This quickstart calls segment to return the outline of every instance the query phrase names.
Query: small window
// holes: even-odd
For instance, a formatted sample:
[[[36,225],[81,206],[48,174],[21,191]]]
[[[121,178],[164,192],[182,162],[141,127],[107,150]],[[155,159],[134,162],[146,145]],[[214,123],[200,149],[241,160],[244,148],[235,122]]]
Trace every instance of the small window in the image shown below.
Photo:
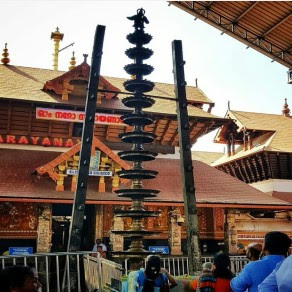
[[[72,136],[75,137],[81,137],[82,135],[83,123],[73,123],[73,129]]]

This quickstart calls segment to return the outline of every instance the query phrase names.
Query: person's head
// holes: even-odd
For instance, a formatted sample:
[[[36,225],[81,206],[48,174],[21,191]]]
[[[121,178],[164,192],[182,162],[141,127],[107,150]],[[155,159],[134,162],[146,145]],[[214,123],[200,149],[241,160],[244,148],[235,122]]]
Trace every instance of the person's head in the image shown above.
[[[258,260],[262,251],[262,244],[255,242],[251,242],[253,243],[248,244],[246,254],[247,258],[251,260],[252,261]]]
[[[102,243],[101,239],[99,238],[96,239],[96,244],[99,245]]]
[[[0,279],[1,291],[6,292],[37,292],[41,286],[42,285],[38,282],[38,278],[35,272],[35,270],[29,267],[25,266],[12,266],[5,269],[0,272]]]
[[[214,277],[217,278],[217,277],[220,278],[231,279],[233,276],[232,272],[230,270],[230,260],[229,255],[221,252],[215,255],[213,265],[213,269]]]
[[[286,256],[290,247],[291,243],[291,240],[287,234],[277,231],[274,231],[270,232],[265,235],[263,251],[265,255],[282,255]]]
[[[145,271],[146,279],[143,286],[143,291],[146,292],[150,292],[154,291],[154,281],[158,276],[159,278],[161,265],[160,258],[157,256],[153,255],[146,257],[146,267]]]
[[[202,268],[202,272],[205,273],[211,273],[212,271],[212,263],[210,262],[205,262],[207,263],[203,263]]]

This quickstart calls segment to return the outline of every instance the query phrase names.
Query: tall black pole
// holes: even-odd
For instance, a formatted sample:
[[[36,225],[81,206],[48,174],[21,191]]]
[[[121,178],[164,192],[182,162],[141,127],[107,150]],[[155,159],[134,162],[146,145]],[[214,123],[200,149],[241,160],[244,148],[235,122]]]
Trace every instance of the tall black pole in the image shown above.
[[[179,40],[174,40],[172,44],[173,68],[175,91],[177,101],[176,101],[178,125],[179,142],[180,152],[181,176],[183,196],[184,198],[184,209],[186,221],[187,243],[187,247],[189,262],[189,268],[192,275],[196,272],[201,270],[202,264],[199,243],[198,221],[196,204],[192,160],[191,150],[192,146],[190,140],[188,110],[187,112],[186,85],[184,71],[184,65],[182,49],[182,42]]]
[[[85,109],[85,118],[83,126],[82,138],[78,171],[77,184],[76,190],[74,196],[74,200],[72,212],[72,217],[71,221],[67,251],[79,251],[81,247],[81,236],[83,228],[86,196],[87,190],[89,167],[90,160],[94,126],[98,85],[99,81],[102,52],[105,30],[105,26],[98,25],[96,29],[93,48],[89,81]]]

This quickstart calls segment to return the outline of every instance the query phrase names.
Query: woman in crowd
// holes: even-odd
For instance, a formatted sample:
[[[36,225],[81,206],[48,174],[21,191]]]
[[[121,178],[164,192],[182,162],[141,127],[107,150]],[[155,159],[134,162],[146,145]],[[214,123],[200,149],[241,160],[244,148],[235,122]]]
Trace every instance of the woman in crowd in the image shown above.
[[[214,260],[212,267],[211,273],[207,273],[207,271],[203,271],[202,276],[197,279],[193,280],[190,285],[191,289],[197,291],[203,291],[226,292],[231,292],[230,284],[230,280],[234,277],[230,269],[230,259],[228,255],[223,253],[219,253],[215,255]]]
[[[41,285],[38,280],[35,270],[27,266],[12,266],[0,271],[0,292],[36,292],[40,291]]]
[[[161,263],[159,257],[154,255],[147,258],[146,267],[145,271],[141,270],[138,273],[137,282],[138,290],[136,291],[143,292],[154,292],[158,291],[169,292],[169,290],[177,285],[176,281],[173,278],[165,269],[161,270]]]

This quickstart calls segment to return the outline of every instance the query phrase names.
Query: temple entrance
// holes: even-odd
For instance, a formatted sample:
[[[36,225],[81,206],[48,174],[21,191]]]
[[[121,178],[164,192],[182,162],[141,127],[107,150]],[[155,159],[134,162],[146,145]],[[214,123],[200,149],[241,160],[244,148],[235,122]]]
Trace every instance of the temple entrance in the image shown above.
[[[68,242],[69,235],[69,231],[71,220],[72,204],[53,204],[52,209],[53,216],[52,219],[52,229],[53,233],[52,238],[52,245],[51,252],[57,252],[66,251]],[[91,250],[93,246],[94,240],[95,216],[95,210],[94,205],[87,205],[85,209],[84,223],[84,227],[83,229],[84,235],[82,236],[83,240],[81,250]]]

